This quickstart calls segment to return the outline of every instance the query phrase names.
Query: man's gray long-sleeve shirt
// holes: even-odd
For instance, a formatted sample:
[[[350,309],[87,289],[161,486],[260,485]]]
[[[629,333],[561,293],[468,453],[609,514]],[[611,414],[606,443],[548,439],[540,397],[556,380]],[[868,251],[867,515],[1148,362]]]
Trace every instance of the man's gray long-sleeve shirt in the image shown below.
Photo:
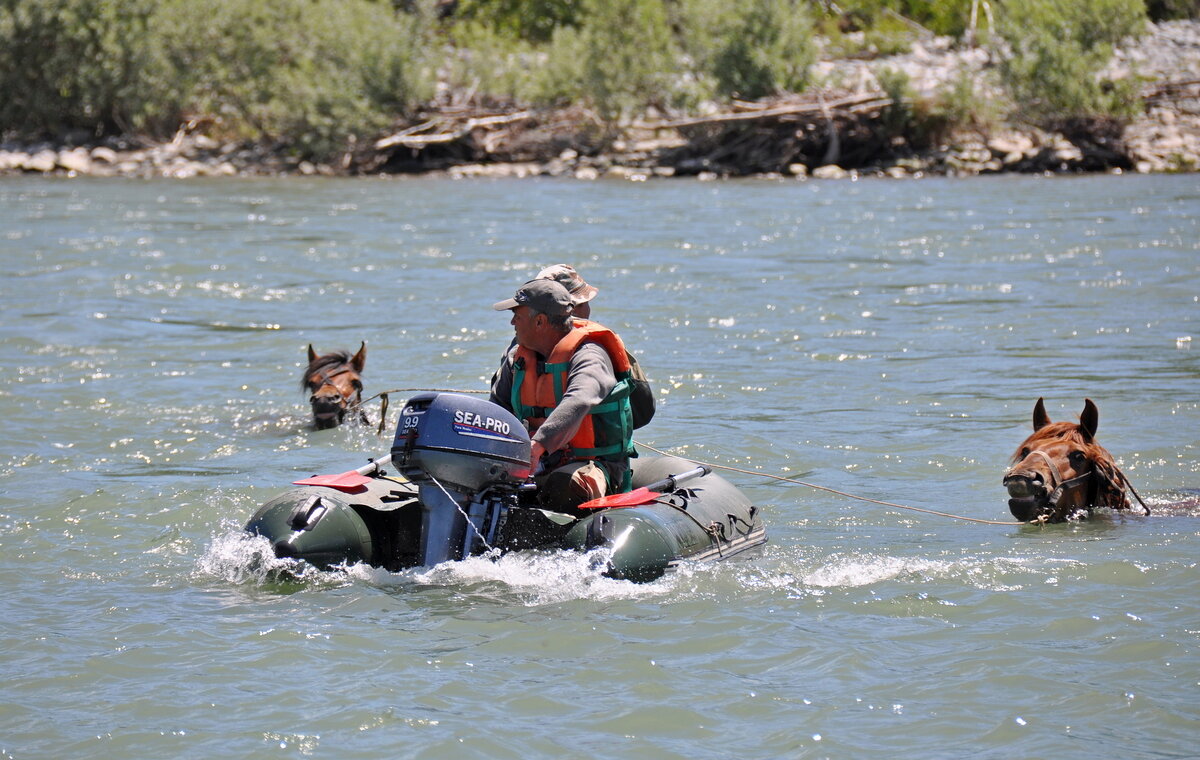
[[[602,347],[593,343],[583,343],[569,361],[566,384],[562,400],[531,438],[542,445],[547,452],[556,452],[566,447],[590,411],[608,396],[617,383],[611,359]],[[491,387],[491,401],[512,412],[513,361],[516,350],[515,346],[505,357]],[[527,368],[531,373],[536,368]]]

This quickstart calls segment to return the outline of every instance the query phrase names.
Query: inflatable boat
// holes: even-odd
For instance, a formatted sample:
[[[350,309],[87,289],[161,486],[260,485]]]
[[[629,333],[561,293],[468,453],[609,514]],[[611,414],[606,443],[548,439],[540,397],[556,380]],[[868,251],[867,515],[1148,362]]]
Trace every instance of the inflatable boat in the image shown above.
[[[354,471],[304,479],[261,506],[244,528],[267,539],[278,557],[299,559],[323,569],[362,562],[394,571],[454,561],[485,552],[542,549],[596,550],[607,576],[636,581],[654,580],[680,561],[721,560],[765,543],[767,536],[758,510],[734,485],[703,467],[674,456],[632,459],[634,491],[588,502],[571,514],[539,508],[530,473],[530,439],[522,424],[507,411],[487,401],[456,393],[423,393],[408,400],[401,414],[390,455]]]

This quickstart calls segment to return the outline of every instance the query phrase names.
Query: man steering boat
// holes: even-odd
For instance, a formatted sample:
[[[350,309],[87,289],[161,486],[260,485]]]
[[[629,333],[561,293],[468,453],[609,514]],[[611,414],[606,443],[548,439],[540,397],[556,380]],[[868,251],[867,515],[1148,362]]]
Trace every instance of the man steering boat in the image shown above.
[[[532,462],[542,504],[552,509],[570,510],[591,499],[631,490],[630,458],[636,456],[632,441],[633,419],[629,398],[631,390],[630,361],[621,338],[603,325],[573,316],[573,295],[560,283],[551,279],[534,279],[521,286],[512,298],[493,304],[496,311],[511,310],[516,342],[505,358],[491,385],[491,401],[510,411],[528,427],[532,440]]]

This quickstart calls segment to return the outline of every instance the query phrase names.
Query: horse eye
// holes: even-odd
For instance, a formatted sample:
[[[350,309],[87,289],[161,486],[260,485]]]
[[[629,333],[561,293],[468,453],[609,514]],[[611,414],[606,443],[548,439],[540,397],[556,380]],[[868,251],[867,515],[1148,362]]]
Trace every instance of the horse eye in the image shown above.
[[[1030,453],[1030,449],[1027,447],[1021,449],[1020,453],[1021,459],[1028,457]]]
[[[1086,460],[1085,454],[1081,451],[1076,450],[1069,453],[1069,458],[1072,463],[1078,463]]]
[[[356,379],[351,381],[354,388],[358,391],[363,391],[363,383],[359,380]]]

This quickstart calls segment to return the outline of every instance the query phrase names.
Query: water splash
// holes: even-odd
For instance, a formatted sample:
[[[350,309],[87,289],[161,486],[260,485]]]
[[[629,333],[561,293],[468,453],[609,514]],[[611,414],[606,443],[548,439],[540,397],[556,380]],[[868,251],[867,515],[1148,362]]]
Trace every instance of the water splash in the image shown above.
[[[216,537],[196,562],[196,573],[235,585],[317,587],[327,587],[358,583],[388,590],[421,591],[433,588],[446,589],[503,602],[537,606],[582,599],[601,600],[651,599],[669,593],[683,575],[670,574],[654,582],[639,584],[604,576],[611,550],[599,549],[584,553],[566,550],[504,553],[492,552],[462,560],[395,572],[361,563],[321,570],[301,560],[275,557],[269,540],[230,526],[228,531]]]
[[[341,585],[346,582],[346,573],[341,570],[322,571],[301,560],[276,557],[268,539],[239,529],[231,529],[216,537],[197,561],[196,572],[201,575],[220,579],[230,584],[264,586],[293,583],[303,586],[318,586]]]

